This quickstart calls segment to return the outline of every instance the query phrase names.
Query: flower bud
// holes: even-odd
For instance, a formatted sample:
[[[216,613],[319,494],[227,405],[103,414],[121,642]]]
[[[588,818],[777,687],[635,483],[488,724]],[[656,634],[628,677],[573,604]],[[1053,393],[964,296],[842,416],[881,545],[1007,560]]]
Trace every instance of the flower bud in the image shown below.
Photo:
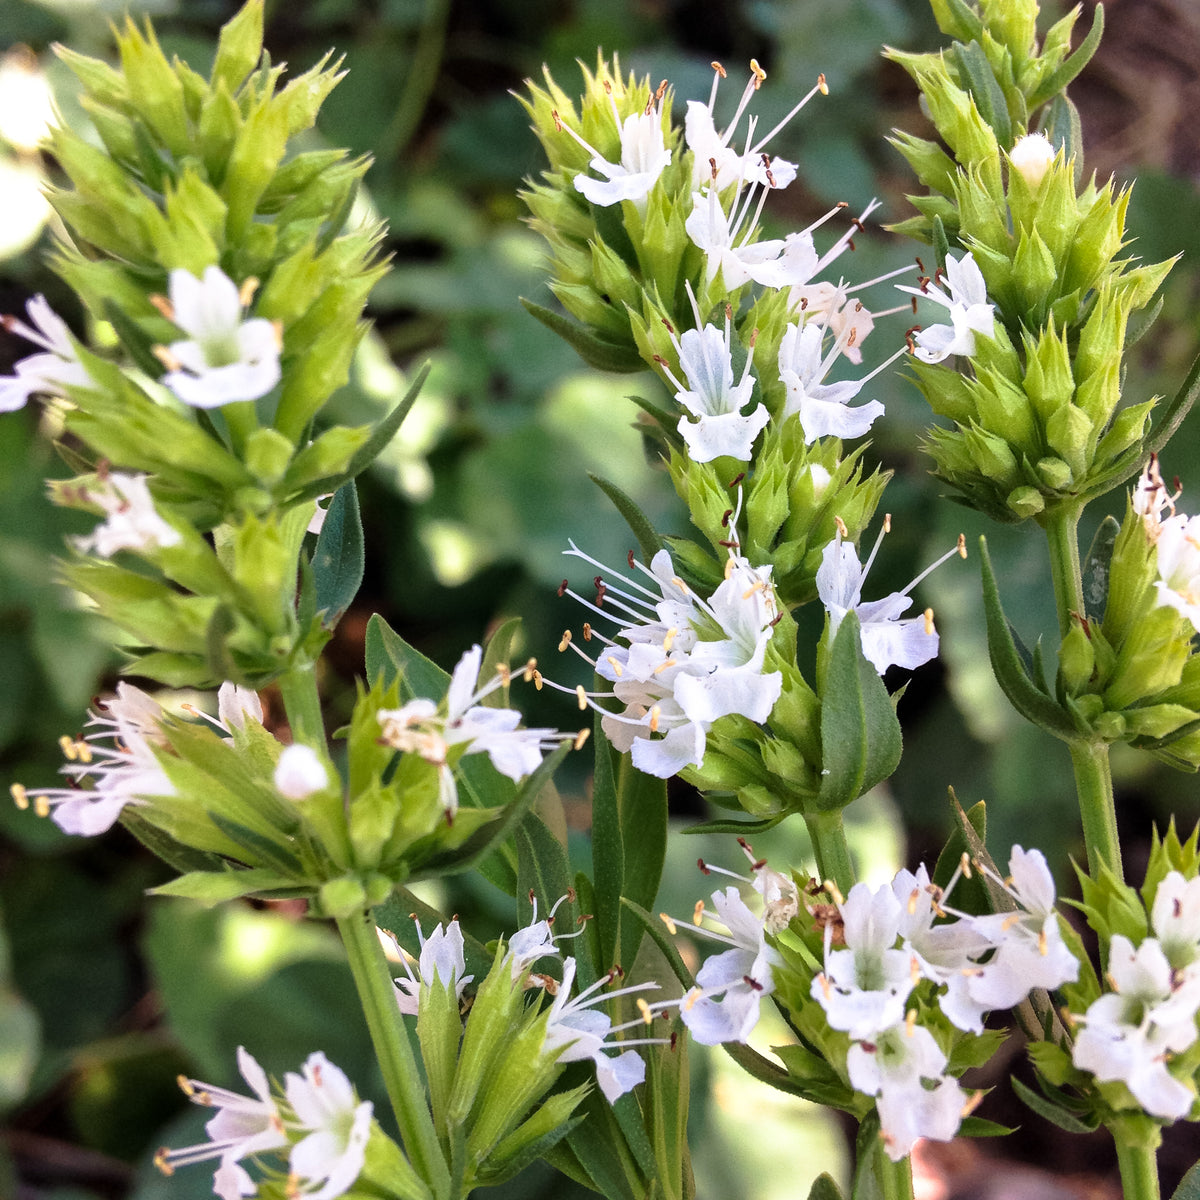
[[[319,755],[310,747],[300,744],[292,744],[283,750],[274,773],[274,782],[278,791],[286,798],[295,801],[303,800],[314,793],[329,787],[328,773]]]
[[[1023,177],[1031,190],[1037,190],[1055,157],[1055,150],[1047,137],[1041,133],[1031,133],[1023,136],[1015,143],[1009,157],[1011,164]]]

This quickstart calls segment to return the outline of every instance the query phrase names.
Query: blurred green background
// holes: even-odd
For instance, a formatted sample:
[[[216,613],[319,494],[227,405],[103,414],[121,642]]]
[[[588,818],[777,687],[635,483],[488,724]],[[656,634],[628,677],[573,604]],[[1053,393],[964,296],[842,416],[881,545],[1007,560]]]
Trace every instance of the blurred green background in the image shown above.
[[[919,0],[573,0],[320,0],[268,4],[267,47],[298,72],[334,45],[350,70],[327,104],[314,140],[374,155],[362,202],[390,222],[394,270],[374,291],[374,327],[333,415],[350,424],[374,419],[403,391],[405,375],[429,359],[432,378],[396,444],[360,484],[369,555],[366,584],[329,650],[325,687],[334,722],[349,706],[367,618],[375,611],[446,668],[500,616],[523,616],[527,651],[547,660],[571,614],[555,594],[568,536],[605,561],[620,562],[633,540],[586,472],[600,472],[635,497],[663,531],[684,532],[687,521],[664,474],[646,454],[626,394],[658,387],[650,378],[598,377],[520,308],[519,295],[549,304],[539,240],[524,227],[517,188],[542,165],[523,111],[508,92],[546,64],[569,93],[600,45],[636,72],[669,79],[681,99],[706,96],[714,57],[737,79],[752,55],[770,71],[762,106],[783,111],[824,70],[832,91],[781,134],[777,151],[800,162],[800,179],[773,203],[767,219],[782,234],[844,199],[856,210],[879,195],[882,222],[906,216],[904,166],[883,141],[889,128],[923,123],[905,76],[878,58],[881,43],[928,50],[939,35]],[[166,874],[123,830],[83,843],[8,805],[0,805],[0,1196],[17,1200],[178,1199],[211,1195],[211,1171],[198,1167],[164,1181],[148,1165],[156,1146],[200,1140],[203,1113],[186,1105],[173,1080],[179,1072],[230,1085],[234,1047],[244,1043],[272,1071],[285,1071],[319,1046],[371,1096],[380,1092],[334,936],[291,911],[239,905],[212,912],[143,895]],[[1062,880],[1079,845],[1066,752],[1009,713],[987,670],[975,565],[953,563],[927,582],[920,600],[937,610],[943,656],[914,676],[902,703],[906,756],[892,783],[851,811],[854,843],[869,877],[936,853],[947,830],[946,788],[989,803],[991,849],[1002,858],[1014,841],[1044,847]],[[1128,396],[1173,392],[1197,343],[1200,138],[1195,127],[1200,19],[1191,0],[1117,0],[1100,54],[1073,93],[1082,110],[1091,169],[1141,177],[1130,215],[1138,253],[1150,260],[1187,252],[1168,285],[1165,312],[1129,370]],[[39,407],[0,419],[0,758],[4,780],[47,785],[58,767],[57,738],[79,731],[91,697],[115,680],[104,630],[54,584],[52,558],[77,518],[48,506],[42,480],[58,469]],[[55,169],[35,148],[51,93],[66,122],[85,128],[69,76],[49,51],[55,40],[100,57],[110,54],[109,23],[127,9],[113,0],[0,0],[0,312],[16,313],[39,291],[82,332],[81,315],[41,259],[52,235],[40,187]],[[842,1133],[825,1118],[742,1079],[724,1056],[697,1053],[693,1132],[701,1196],[782,1200],[819,1169],[844,1170]],[[972,542],[981,522],[937,495],[918,445],[927,414],[907,381],[884,375],[874,392],[889,408],[869,451],[897,473],[884,501],[895,525],[871,578],[871,597],[902,586],[962,530]],[[1010,615],[1029,642],[1055,626],[1043,550],[1033,529],[988,529]],[[1120,819],[1135,861],[1151,822],[1175,813],[1186,828],[1200,815],[1195,780],[1119,757]],[[164,46],[206,71],[218,27],[236,7],[221,0],[153,0],[127,10],[153,16]],[[701,890],[694,856],[730,859],[730,845],[675,838],[662,908],[685,913]],[[512,904],[481,881],[435,897],[485,939],[513,922]],[[858,279],[907,262],[920,249],[873,230],[839,266]],[[1192,418],[1164,457],[1164,474],[1182,477],[1186,508],[1200,490],[1200,419]],[[587,782],[581,755],[560,781],[581,861],[586,861]],[[502,1192],[515,1197],[576,1195],[548,1172],[532,1171]],[[807,851],[801,834],[784,830],[755,848],[801,864]],[[530,724],[571,723],[550,692],[528,697]],[[868,341],[866,362],[877,361],[902,339],[902,315]],[[1037,1132],[986,1151],[1039,1156]],[[682,786],[671,797],[681,825],[702,811]],[[0,338],[0,372],[29,351],[24,342]],[[1107,1152],[1102,1145],[1065,1160],[1069,1169]]]

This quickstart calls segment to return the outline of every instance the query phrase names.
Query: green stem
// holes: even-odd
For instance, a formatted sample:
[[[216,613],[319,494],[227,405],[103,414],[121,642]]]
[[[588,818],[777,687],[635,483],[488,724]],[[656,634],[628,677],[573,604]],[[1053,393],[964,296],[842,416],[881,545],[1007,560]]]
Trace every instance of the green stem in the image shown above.
[[[304,662],[293,666],[279,678],[279,685],[294,741],[307,745],[323,752],[326,748],[324,725],[314,663]]]
[[[886,1200],[914,1200],[911,1159],[907,1156],[899,1162],[893,1163],[884,1153],[880,1153],[877,1158],[880,1168],[879,1172],[882,1197]]]
[[[1117,829],[1109,751],[1106,743],[1081,739],[1069,744],[1089,866],[1093,874],[1104,865],[1119,879],[1123,879],[1123,869]],[[1061,635],[1066,637],[1073,614],[1085,614],[1077,532],[1082,507],[1064,505],[1054,510],[1042,523],[1047,537],[1055,596]]]
[[[1160,1194],[1156,1155],[1155,1151],[1146,1147],[1126,1144],[1118,1138],[1116,1144],[1124,1200],[1159,1200]]]
[[[375,1052],[406,1151],[416,1170],[437,1198],[448,1197],[450,1189],[450,1176],[438,1143],[422,1080],[396,999],[393,981],[374,924],[367,912],[336,920],[345,947]]]
[[[844,895],[848,894],[855,881],[855,873],[845,835],[841,810],[803,814],[813,845],[821,881],[832,880]]]

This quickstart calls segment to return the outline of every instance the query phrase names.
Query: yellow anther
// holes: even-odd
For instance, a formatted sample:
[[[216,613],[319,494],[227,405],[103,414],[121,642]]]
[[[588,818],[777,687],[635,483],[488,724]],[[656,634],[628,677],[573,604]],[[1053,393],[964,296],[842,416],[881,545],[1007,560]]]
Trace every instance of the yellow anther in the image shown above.
[[[592,637],[592,628],[589,622],[584,622],[582,629],[585,642],[586,641],[590,641]]]
[[[619,680],[623,675],[624,671],[620,663],[614,656],[611,655],[606,657],[606,661],[612,666],[615,675]]]
[[[935,631],[932,608],[931,607],[924,610],[924,630],[927,636],[933,635]]]
[[[762,69],[757,60],[752,58],[750,61],[750,66],[754,79],[754,84],[755,90],[758,90],[767,77],[766,71]]]
[[[672,651],[673,643],[679,632],[678,627],[672,627],[667,632],[663,640],[663,653],[669,655]]]
[[[504,663],[500,663],[497,667],[497,673],[501,680],[504,687],[510,686],[512,673],[508,665]]]
[[[829,95],[829,90],[824,73],[820,73],[818,76],[818,88],[822,95]]]
[[[831,998],[831,987],[827,976],[823,972],[817,976],[817,978],[827,1001]]]
[[[155,1154],[153,1160],[154,1165],[163,1175],[168,1177],[172,1176],[174,1172],[174,1167],[166,1160],[169,1153],[169,1147],[161,1147]]]
[[[577,734],[573,742],[573,749],[580,750],[586,742],[590,736],[591,732],[590,728],[584,727]]]
[[[969,853],[963,850],[960,860],[960,868],[963,874],[964,878],[969,879],[973,878]]]
[[[45,818],[49,816],[51,810],[51,806],[48,800],[45,796],[40,795],[35,797],[34,806],[35,813],[38,817]]]
[[[653,1020],[653,1014],[648,1003],[643,998],[638,997],[636,1001],[636,1005],[642,1016],[643,1022],[648,1026],[652,1024]]]
[[[763,590],[765,587],[765,583],[761,580],[759,580],[742,594],[742,600],[747,600],[757,592]]]
[[[1007,915],[1002,922],[1001,928],[1003,932],[1007,932],[1014,926],[1019,923],[1021,918],[1020,914],[1015,912]]]
[[[1044,957],[1048,956],[1048,940],[1044,929],[1039,931],[1038,940],[1038,944],[1039,954]]]
[[[558,650],[560,653],[565,651],[571,643],[572,639],[571,631],[568,629],[563,632],[562,637],[558,645]]]
[[[977,1090],[969,1096],[962,1109],[961,1114],[964,1118],[972,1113],[980,1104],[984,1098],[985,1092],[982,1090]]]
[[[527,660],[523,670],[523,677],[525,682],[529,682],[537,676],[537,660],[534,656]]]
[[[710,67],[716,72],[719,77],[723,79],[727,77],[727,73],[722,64],[718,61],[714,61],[710,63]]]
[[[250,276],[245,279],[239,289],[239,302],[242,308],[244,309],[249,307],[259,286],[259,281],[256,277]]]
[[[726,581],[731,577],[735,566],[734,558],[730,557],[726,559],[723,574],[723,576]]]
[[[10,788],[10,793],[15,804],[20,810],[26,810],[29,805],[28,795],[24,786],[18,783],[13,783]]]
[[[169,371],[178,371],[182,369],[182,365],[173,353],[166,346],[160,345],[156,345],[152,347],[152,352],[155,358]]]
[[[652,733],[657,732],[659,728],[659,720],[661,711],[660,706],[656,704],[651,709],[649,715],[649,728]]]
[[[576,689],[577,702],[581,711],[587,711],[588,705],[587,692],[583,685],[579,684]]]
[[[542,690],[543,684],[543,678],[540,672],[535,670],[532,674],[532,681],[537,691]]]
[[[58,743],[61,753],[70,761],[74,762],[77,758],[77,742],[65,734],[58,739]]]
[[[690,1011],[702,996],[702,991],[698,988],[693,988],[686,996],[683,1001],[682,1006],[685,1010]]]
[[[665,912],[660,912],[659,916],[668,930],[669,933],[673,936],[677,934],[677,926],[674,920]]]
[[[844,898],[837,885],[833,880],[825,880],[823,883],[823,890],[829,894],[837,905],[841,906],[844,902]]]
[[[167,297],[157,294],[149,296],[150,303],[169,321],[174,323],[175,317],[174,309],[170,301]]]
[[[196,1093],[196,1089],[188,1078],[181,1074],[176,1077],[177,1084],[186,1097],[190,1098]]]
[[[885,513],[883,525],[883,532],[886,534],[891,532],[891,521],[892,517],[890,511],[889,513]]]
[[[705,907],[704,900],[700,899],[695,904],[693,912],[693,924],[699,926],[702,922]]]
[[[838,535],[844,539],[849,537],[848,529],[843,519],[839,516],[835,515],[835,525]]]
[[[907,1012],[905,1018],[906,1036],[913,1037],[917,1020],[917,1011],[913,1009]]]
[[[966,543],[964,534],[960,533],[957,540],[957,552],[962,559],[967,559],[967,554]]]
[[[914,888],[910,895],[907,905],[907,911],[910,916],[915,914],[917,910],[917,906],[920,895],[920,888]]]

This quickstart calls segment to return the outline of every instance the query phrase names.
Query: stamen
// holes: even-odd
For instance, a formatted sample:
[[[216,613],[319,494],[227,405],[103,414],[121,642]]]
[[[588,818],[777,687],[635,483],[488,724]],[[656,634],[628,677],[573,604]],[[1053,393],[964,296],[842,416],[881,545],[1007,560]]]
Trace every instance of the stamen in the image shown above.
[[[579,730],[572,744],[575,750],[580,750],[591,735],[591,730],[587,726]]]
[[[699,926],[702,922],[704,912],[705,904],[703,899],[696,901],[693,912],[693,924]]]
[[[905,1020],[906,1032],[906,1037],[913,1037],[917,1020],[917,1011],[911,1008],[906,1014]]]
[[[23,811],[28,809],[29,803],[27,792],[24,786],[18,783],[13,783],[10,788],[10,794],[17,808]]]
[[[641,1014],[644,1024],[648,1026],[652,1024],[653,1020],[653,1013],[648,1003],[643,998],[639,997],[636,1000],[636,1006]]]
[[[571,631],[568,629],[564,631],[558,647],[558,651],[561,652],[565,651],[571,643],[572,639]]]
[[[586,711],[588,707],[588,700],[587,693],[583,685],[579,684],[576,689],[577,702],[581,711]]]
[[[660,912],[659,916],[667,928],[669,933],[673,936],[677,934],[677,926],[673,919],[665,912]]]

